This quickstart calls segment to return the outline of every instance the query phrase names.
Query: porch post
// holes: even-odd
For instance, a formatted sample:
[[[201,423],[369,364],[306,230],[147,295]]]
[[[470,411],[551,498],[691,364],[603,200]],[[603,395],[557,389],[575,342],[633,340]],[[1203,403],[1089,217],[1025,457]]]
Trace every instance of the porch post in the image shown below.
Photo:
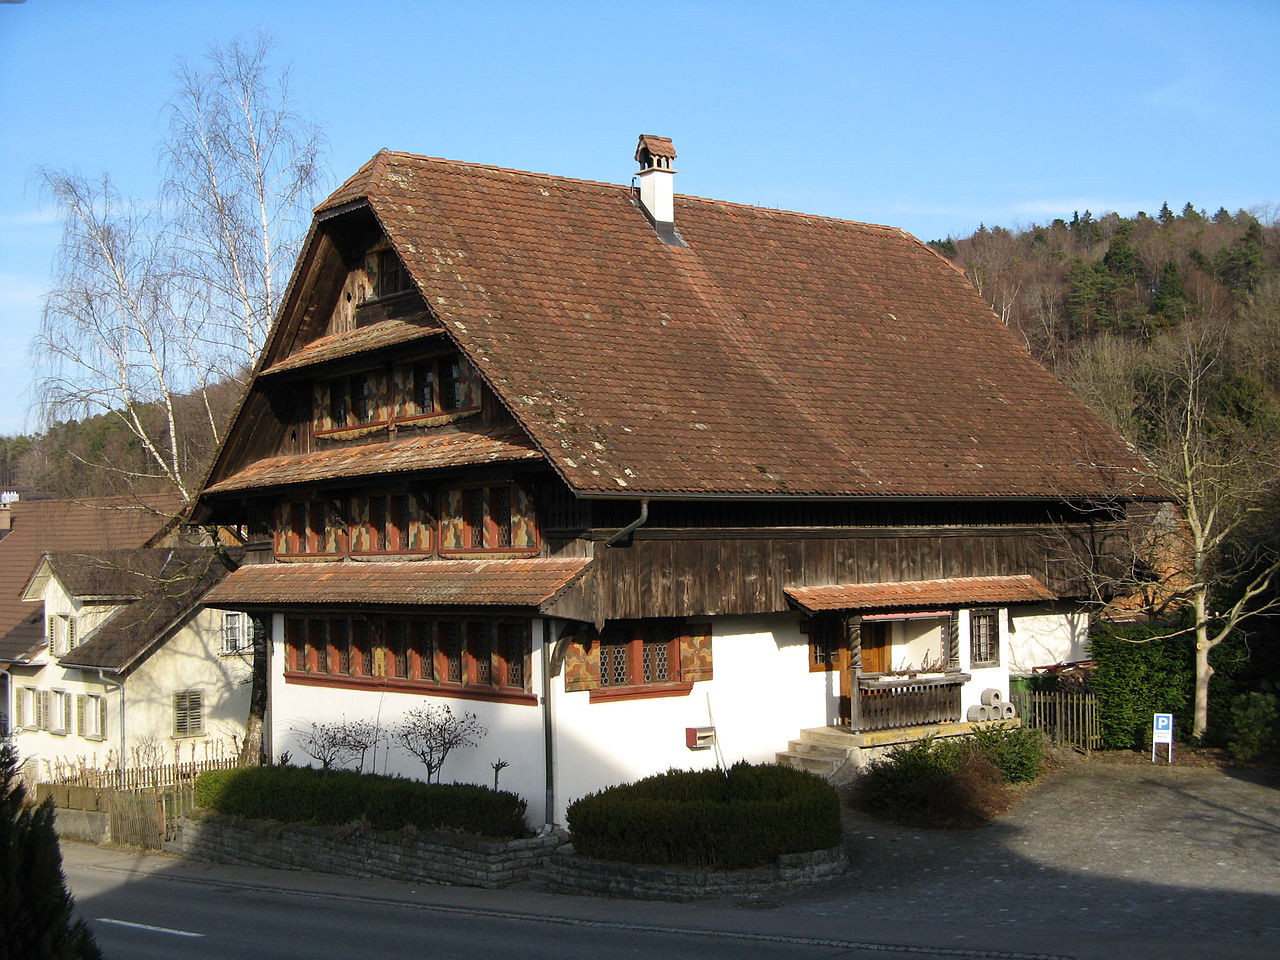
[[[850,729],[856,732],[861,729],[861,698],[859,682],[862,671],[861,654],[861,615],[851,614],[845,619],[846,641],[849,653],[850,689]]]

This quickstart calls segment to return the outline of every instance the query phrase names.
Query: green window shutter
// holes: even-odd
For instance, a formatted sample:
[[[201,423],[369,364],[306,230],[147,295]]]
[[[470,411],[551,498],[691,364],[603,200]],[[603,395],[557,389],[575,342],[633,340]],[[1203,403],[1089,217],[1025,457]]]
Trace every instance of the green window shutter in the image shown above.
[[[99,720],[98,737],[106,739],[108,732],[108,715],[107,698],[104,696],[100,696],[97,701],[99,713]]]
[[[84,737],[86,730],[86,709],[87,701],[85,695],[76,695],[76,709],[77,721],[76,732],[78,736]]]
[[[26,688],[15,688],[14,705],[14,718],[13,731],[21,730],[25,725],[25,702],[27,698]]]

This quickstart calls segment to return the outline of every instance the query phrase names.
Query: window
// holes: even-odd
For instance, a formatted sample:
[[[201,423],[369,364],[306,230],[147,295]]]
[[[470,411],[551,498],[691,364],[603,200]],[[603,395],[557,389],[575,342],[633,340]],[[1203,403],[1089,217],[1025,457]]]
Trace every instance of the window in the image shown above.
[[[36,702],[37,691],[30,687],[21,687],[16,690],[15,703],[14,729],[22,729],[27,730],[38,729],[36,714]]]
[[[65,735],[71,731],[73,723],[73,701],[70,695],[64,690],[51,690],[50,695],[50,712],[48,728],[52,734]]]
[[[54,654],[58,656],[64,655],[71,651],[77,645],[77,621],[75,617],[70,615],[56,615],[47,617],[50,645]]]
[[[397,398],[395,418],[401,421],[418,418],[456,414],[479,409],[481,402],[479,379],[469,362],[459,354],[449,356],[421,359],[408,364],[394,366],[393,374]]]
[[[221,654],[226,655],[233,655],[252,649],[252,638],[249,619],[248,615],[240,612],[224,612],[222,619],[222,643]]]
[[[998,611],[993,609],[975,610],[970,613],[970,667],[986,667],[999,666],[999,644]]]
[[[394,250],[386,249],[376,253],[375,264],[376,272],[373,285],[374,295],[377,299],[412,290],[412,284],[409,275],[402,262]]]
[[[410,493],[390,493],[352,497],[350,503],[351,530],[349,539],[352,554],[385,553],[429,553],[431,549],[431,520],[420,496]]]
[[[676,619],[616,621],[608,623],[597,639],[589,635],[573,639],[568,646],[565,663],[565,691],[590,690],[592,700],[681,695],[689,693],[694,682],[712,679],[712,645],[710,628],[705,625],[692,626]]]
[[[18,702],[18,723],[26,730],[49,730],[51,709],[50,698],[50,691],[27,687],[22,687],[20,693],[20,698]]]
[[[361,371],[314,384],[313,403],[316,434],[321,435],[386,423],[388,413],[385,401],[386,387],[386,374],[385,369]]]
[[[537,524],[532,499],[516,484],[502,484],[485,487],[455,488],[445,490],[441,499],[440,548],[442,553],[464,553],[497,551],[532,552],[538,548]]]
[[[837,669],[837,653],[842,645],[843,621],[839,616],[824,615],[812,617],[808,622],[810,672],[823,672]]]
[[[288,682],[355,687],[378,687],[411,689],[466,698],[505,700],[509,702],[537,702],[528,689],[531,636],[529,622],[494,618],[445,619],[388,614],[318,619],[289,618],[286,622],[286,658]]]
[[[88,694],[77,697],[78,705],[78,723],[77,732],[82,737],[93,740],[101,740],[105,738],[107,725],[105,696]]]
[[[202,695],[200,691],[189,690],[174,693],[174,737],[202,736],[204,731]]]
[[[326,499],[307,501],[279,501],[276,506],[276,526],[272,535],[276,556],[337,556],[344,552],[346,545],[346,527],[340,516],[341,507]]]

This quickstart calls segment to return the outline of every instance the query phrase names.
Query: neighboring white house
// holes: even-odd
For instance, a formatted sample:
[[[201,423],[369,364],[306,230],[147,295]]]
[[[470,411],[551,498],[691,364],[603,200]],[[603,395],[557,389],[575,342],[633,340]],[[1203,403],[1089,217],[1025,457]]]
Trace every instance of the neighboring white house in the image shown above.
[[[246,614],[207,609],[200,604],[205,592],[228,573],[216,550],[201,548],[152,548],[84,554],[62,551],[43,555],[24,590],[24,600],[38,607],[24,628],[42,631],[43,645],[23,659],[10,661],[10,713],[15,743],[23,760],[41,780],[78,767],[132,767],[234,756],[243,738],[248,708],[253,628]]]

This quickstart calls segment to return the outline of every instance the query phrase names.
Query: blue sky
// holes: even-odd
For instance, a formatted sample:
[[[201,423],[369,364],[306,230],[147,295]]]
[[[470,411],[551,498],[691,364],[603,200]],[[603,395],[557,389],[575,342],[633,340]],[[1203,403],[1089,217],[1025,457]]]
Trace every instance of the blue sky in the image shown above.
[[[210,43],[263,31],[275,36],[277,59],[292,64],[294,102],[328,131],[333,186],[381,147],[611,182],[629,182],[636,135],[643,132],[672,136],[678,152],[678,192],[900,226],[925,240],[968,233],[980,224],[1020,225],[1083,211],[1155,212],[1160,205],[1271,209],[1280,199],[1280,5],[1274,2],[1048,3],[597,2],[345,2],[92,2],[30,0],[0,3],[0,327],[8,348],[0,358],[0,434],[33,428],[26,348],[36,328],[60,227],[35,188],[37,166],[110,173],[124,193],[153,198],[159,173],[156,152],[177,57],[198,60]]]

